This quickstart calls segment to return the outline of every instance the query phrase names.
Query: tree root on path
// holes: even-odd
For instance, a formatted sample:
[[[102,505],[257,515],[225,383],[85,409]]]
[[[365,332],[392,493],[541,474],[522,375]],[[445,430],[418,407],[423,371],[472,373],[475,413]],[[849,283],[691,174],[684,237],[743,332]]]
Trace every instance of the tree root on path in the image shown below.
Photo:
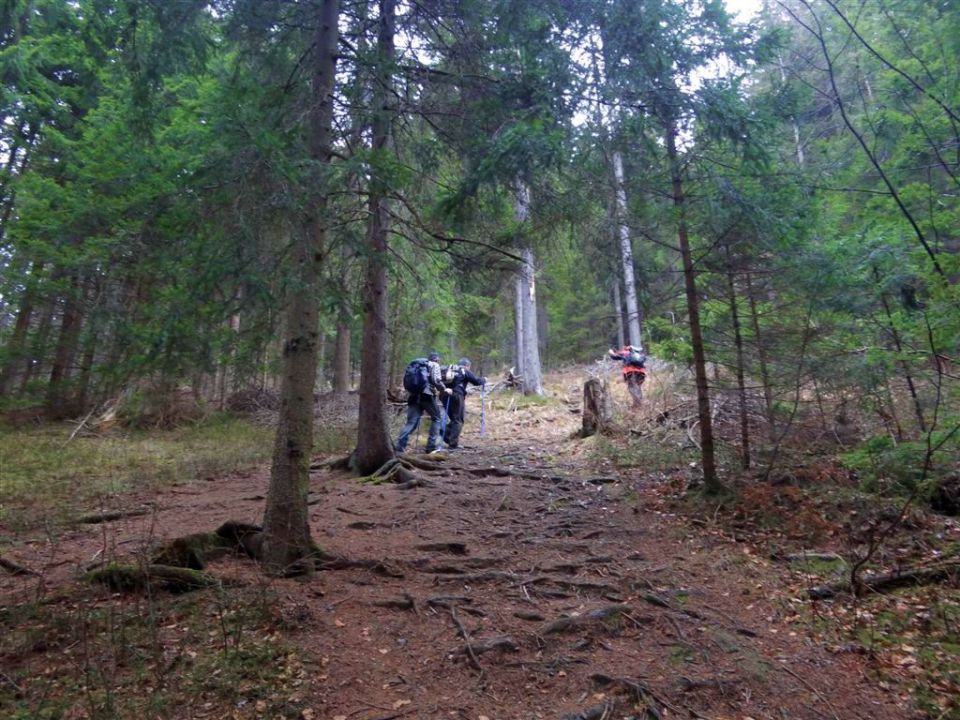
[[[444,471],[443,461],[446,460],[444,456],[437,456],[419,457],[411,455],[402,455],[391,459],[369,476],[360,478],[361,483],[372,484],[395,483],[399,489],[410,489],[429,485],[428,481],[420,475],[417,471],[432,473]]]

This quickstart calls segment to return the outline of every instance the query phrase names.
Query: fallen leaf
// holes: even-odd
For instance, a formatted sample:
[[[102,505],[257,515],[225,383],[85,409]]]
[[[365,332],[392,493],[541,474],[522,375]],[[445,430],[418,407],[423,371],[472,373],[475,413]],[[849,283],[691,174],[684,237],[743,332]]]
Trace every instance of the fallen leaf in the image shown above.
[[[394,702],[393,705],[393,709],[398,709],[407,705],[411,704],[411,700],[402,699]]]

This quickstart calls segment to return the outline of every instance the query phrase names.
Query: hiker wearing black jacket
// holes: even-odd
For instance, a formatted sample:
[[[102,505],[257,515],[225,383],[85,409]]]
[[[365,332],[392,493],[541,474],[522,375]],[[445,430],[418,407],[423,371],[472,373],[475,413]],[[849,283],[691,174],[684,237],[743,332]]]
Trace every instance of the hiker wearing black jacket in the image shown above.
[[[486,384],[486,378],[477,376],[470,371],[470,359],[461,357],[456,368],[451,368],[452,377],[447,380],[452,392],[447,401],[448,405],[447,410],[449,420],[445,431],[444,442],[451,449],[457,448],[460,434],[464,423],[465,413],[465,398],[468,383],[478,387]]]
[[[434,452],[437,448],[441,424],[441,412],[437,400],[437,396],[450,396],[452,391],[444,385],[441,377],[440,360],[439,352],[431,352],[427,358],[427,381],[422,391],[418,393],[410,392],[407,400],[406,423],[400,433],[395,448],[398,453],[404,452],[410,435],[418,428],[422,414],[426,412],[431,420],[427,441],[426,452]]]

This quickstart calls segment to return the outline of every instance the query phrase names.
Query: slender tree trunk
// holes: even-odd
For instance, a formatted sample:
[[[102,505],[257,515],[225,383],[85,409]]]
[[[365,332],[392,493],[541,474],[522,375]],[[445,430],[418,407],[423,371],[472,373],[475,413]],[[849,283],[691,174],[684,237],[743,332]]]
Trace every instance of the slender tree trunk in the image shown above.
[[[59,420],[72,415],[75,410],[70,402],[69,381],[74,362],[77,344],[84,317],[84,307],[86,288],[86,283],[78,279],[79,271],[74,271],[69,290],[65,298],[59,335],[50,374],[46,400],[46,414],[50,419]]]
[[[674,204],[676,211],[678,238],[683,263],[686,296],[695,369],[701,444],[701,454],[706,492],[713,494],[722,492],[725,488],[718,477],[715,463],[714,442],[704,347],[699,314],[699,303],[696,286],[696,273],[693,263],[686,222],[685,200],[680,166],[676,145],[677,130],[673,120],[669,118],[665,124],[667,152],[669,161]]]
[[[535,260],[532,250],[526,248],[523,252],[524,263],[523,268],[523,284],[524,288],[523,307],[524,352],[525,361],[524,394],[529,395],[533,394],[538,395],[543,395],[542,374],[540,352],[538,315],[536,292],[536,279]]]
[[[751,463],[749,425],[744,366],[744,353],[734,274],[731,264],[727,272],[729,298],[736,353],[736,370],[738,389],[739,410],[741,431],[741,460],[743,469],[750,469]]]
[[[617,347],[621,348],[626,345],[620,288],[620,282],[618,278],[614,276],[613,283],[613,300],[617,331]]]
[[[913,404],[915,413],[920,431],[925,434],[927,430],[927,425],[915,383],[904,355],[902,342],[894,321],[892,312],[885,294],[881,290],[879,293],[882,305],[884,309],[891,336],[897,352],[897,362],[901,367]],[[879,286],[880,280],[880,274],[876,267],[873,268],[874,277]]]
[[[768,436],[771,446],[777,442],[772,387],[768,369],[766,350],[761,333],[755,295],[752,286],[751,277],[748,272],[746,276],[747,288],[747,296],[750,309],[752,327],[756,343],[768,430]]]
[[[268,573],[281,575],[309,572],[313,568],[308,515],[309,467],[313,444],[314,398],[319,328],[319,281],[326,250],[326,227],[328,207],[326,191],[322,189],[314,199],[309,220],[293,239],[298,283],[286,311],[285,339],[283,345],[283,373],[280,410],[264,519],[262,559]],[[329,164],[331,157],[333,100],[338,42],[339,0],[320,0],[312,51],[314,62],[312,85],[313,106],[308,120],[311,158],[321,165]]]
[[[386,405],[387,271],[389,219],[387,204],[388,180],[382,176],[384,169],[375,167],[371,174],[369,198],[369,220],[367,236],[367,263],[363,299],[364,314],[361,362],[360,404],[358,438],[355,458],[356,470],[362,475],[369,475],[395,456],[389,432]],[[394,61],[394,47],[396,0],[379,0],[379,20],[376,83],[373,102],[372,149],[374,157],[387,152],[390,143],[392,66]]]
[[[642,348],[641,319],[637,296],[630,231],[627,222],[628,213],[622,156],[619,151],[615,151],[612,158],[616,185],[616,198],[621,256],[623,271],[628,333],[631,345]]]
[[[86,408],[90,392],[90,388],[101,323],[97,312],[91,310],[88,314],[89,320],[87,324],[86,336],[82,344],[83,352],[79,370],[76,397],[76,407],[79,412],[83,412]],[[95,295],[99,295],[99,283],[97,282],[94,289]]]
[[[18,366],[22,365],[27,333],[32,318],[36,289],[33,282],[38,279],[42,273],[44,265],[42,261],[34,262],[19,305],[12,335],[7,347],[8,355],[2,371],[0,371],[0,396],[6,395],[8,386],[14,378]]]
[[[337,323],[333,362],[333,392],[338,395],[346,395],[350,389],[350,355],[351,333],[345,309],[341,308],[339,312],[340,316]]]
[[[524,287],[522,272],[518,271],[514,284],[514,342],[515,374],[522,378],[524,376],[525,364],[523,339],[524,335],[523,309]]]

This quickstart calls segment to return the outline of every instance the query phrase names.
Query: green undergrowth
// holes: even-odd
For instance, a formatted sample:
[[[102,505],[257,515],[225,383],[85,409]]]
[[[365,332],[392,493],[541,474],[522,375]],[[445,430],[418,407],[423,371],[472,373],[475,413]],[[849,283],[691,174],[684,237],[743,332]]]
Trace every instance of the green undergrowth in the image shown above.
[[[638,469],[655,473],[686,472],[690,464],[699,462],[699,455],[695,448],[689,447],[677,433],[651,433],[646,435],[612,438],[601,436],[597,437],[594,448],[594,461],[610,462],[619,469]]]
[[[105,593],[55,604],[8,607],[0,610],[0,657],[3,661],[6,682],[0,684],[0,715],[11,720],[54,720],[83,717],[95,720],[148,717],[161,719],[193,716],[242,718],[300,718],[307,706],[304,700],[310,673],[287,634],[308,619],[305,609],[283,609],[268,586],[213,590],[176,597],[163,594],[120,599]]]
[[[96,506],[100,499],[109,496],[217,477],[244,470],[269,458],[272,447],[273,430],[232,416],[216,415],[202,422],[172,430],[141,430],[69,439],[73,425],[54,425],[22,430],[0,429],[0,521],[23,526],[43,520],[65,521]]]

